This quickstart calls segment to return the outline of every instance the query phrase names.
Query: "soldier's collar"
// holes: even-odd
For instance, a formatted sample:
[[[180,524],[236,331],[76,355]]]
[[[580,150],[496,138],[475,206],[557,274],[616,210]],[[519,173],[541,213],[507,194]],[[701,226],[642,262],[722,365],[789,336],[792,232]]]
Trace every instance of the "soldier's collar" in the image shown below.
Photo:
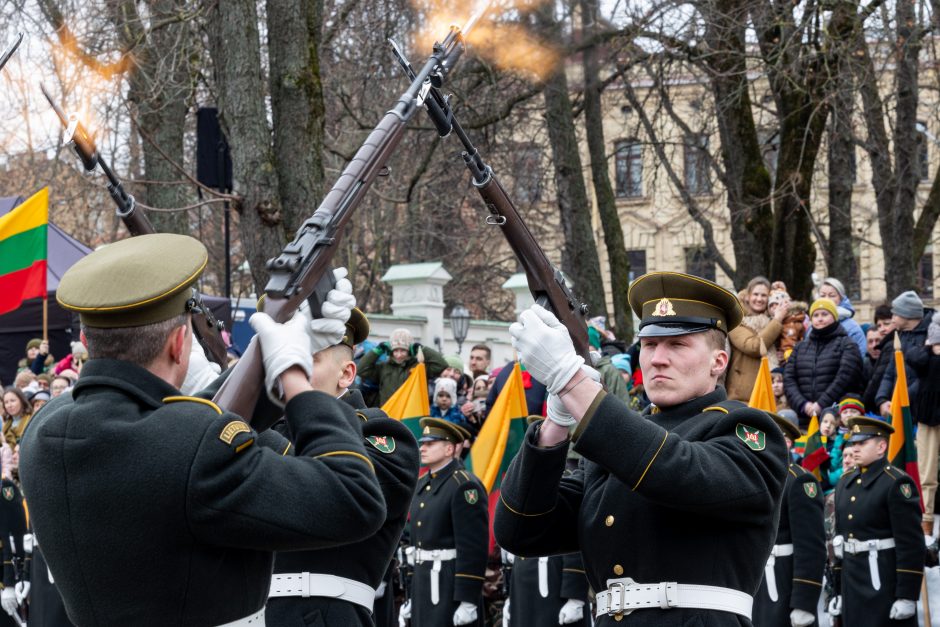
[[[726,393],[723,387],[718,386],[715,390],[703,396],[695,398],[677,405],[665,408],[658,408],[657,412],[651,413],[648,408],[644,413],[651,416],[655,416],[655,421],[659,423],[661,419],[678,418],[685,420],[701,413],[706,408],[710,406],[715,405],[727,399]]]
[[[873,462],[865,468],[860,468],[859,470],[863,485],[867,487],[879,476],[887,464],[887,459],[884,457]]]
[[[82,374],[72,391],[73,398],[79,398],[85,391],[94,387],[106,386],[118,389],[140,400],[145,404],[155,409],[164,405],[162,398],[169,396],[177,396],[181,393],[173,386],[142,367],[125,361],[101,358],[88,360],[82,368]]]

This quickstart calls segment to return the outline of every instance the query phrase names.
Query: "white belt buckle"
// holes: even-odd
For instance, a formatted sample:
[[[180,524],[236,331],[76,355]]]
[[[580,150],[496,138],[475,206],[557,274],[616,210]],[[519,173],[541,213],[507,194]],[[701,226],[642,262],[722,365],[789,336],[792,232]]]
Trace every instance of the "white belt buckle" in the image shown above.
[[[610,585],[607,590],[610,601],[610,605],[607,612],[608,616],[623,615],[627,615],[631,614],[633,610],[624,610],[624,607],[626,599],[626,584],[621,580]],[[615,590],[619,587],[620,598],[618,606],[619,604],[619,609],[615,610],[614,608]],[[627,578],[625,582],[633,583],[632,579]]]
[[[301,572],[301,596],[304,598],[310,598],[310,581],[309,572]]]

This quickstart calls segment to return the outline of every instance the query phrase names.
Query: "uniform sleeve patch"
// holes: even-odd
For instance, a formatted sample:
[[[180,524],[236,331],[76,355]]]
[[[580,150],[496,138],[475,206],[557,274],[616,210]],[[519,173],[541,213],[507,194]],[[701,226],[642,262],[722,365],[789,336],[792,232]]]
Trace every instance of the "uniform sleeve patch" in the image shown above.
[[[479,499],[479,494],[477,489],[466,489],[464,493],[465,500],[472,505],[477,503]]]
[[[8,501],[12,501],[15,495],[14,488],[11,486],[7,487],[3,487],[2,492],[3,498]]]
[[[818,493],[818,485],[814,482],[808,482],[803,484],[803,489],[807,496],[812,499],[816,497]]]
[[[245,433],[250,432],[250,428],[244,421],[238,420],[228,422],[222,430],[218,438],[227,445],[231,445],[235,437],[240,433]]]
[[[368,436],[366,439],[371,445],[382,453],[389,454],[395,451],[396,447],[396,443],[393,437],[389,436]]]
[[[905,499],[910,499],[914,493],[910,484],[900,484],[900,491],[902,495]]]
[[[764,450],[766,443],[766,438],[765,433],[757,429],[738,423],[735,432],[737,437],[743,442],[752,450],[757,451]]]

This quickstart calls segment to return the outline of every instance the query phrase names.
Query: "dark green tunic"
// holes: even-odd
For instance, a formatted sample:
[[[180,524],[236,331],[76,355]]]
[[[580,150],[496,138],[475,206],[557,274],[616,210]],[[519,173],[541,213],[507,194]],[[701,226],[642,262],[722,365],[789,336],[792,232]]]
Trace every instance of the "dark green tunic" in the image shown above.
[[[560,609],[570,599],[585,601],[584,615],[581,621],[568,624],[577,627],[586,627],[590,625],[590,607],[587,603],[588,599],[588,586],[580,554],[573,553],[560,556],[547,557],[547,584],[544,594],[539,585],[539,563],[543,558],[515,557],[511,571],[510,596],[510,627],[539,627],[557,625]]]
[[[814,475],[796,464],[791,463],[784,492],[775,545],[793,544],[793,555],[775,557],[774,570],[777,594],[777,601],[770,600],[766,579],[762,579],[760,589],[755,597],[753,623],[759,627],[791,627],[790,612],[794,609],[801,609],[816,616],[819,598],[822,591],[822,577],[827,557],[825,531],[823,521],[824,499],[820,486]]]
[[[456,549],[456,560],[443,561],[439,575],[439,601],[436,605],[431,602],[431,579],[432,561],[415,564],[412,582],[412,625],[419,627],[453,626],[453,614],[461,602],[475,603],[478,609],[478,620],[470,625],[483,625],[482,587],[484,582],[489,541],[487,494],[479,480],[464,469],[459,461],[455,460],[442,469],[434,473],[429,472],[419,479],[410,512],[410,541],[416,549]]]
[[[533,556],[581,551],[590,586],[596,591],[606,590],[608,578],[630,577],[637,583],[671,582],[719,586],[755,595],[774,540],[788,462],[784,437],[768,414],[728,400],[723,389],[645,417],[630,410],[619,399],[600,393],[577,429],[575,450],[584,457],[575,475],[563,478],[568,442],[547,449],[537,446],[539,421],[530,427],[522,449],[513,461],[502,484],[502,496],[496,512],[495,530],[498,543],[517,555]],[[607,615],[598,618],[597,625],[649,625],[659,627],[699,624],[712,626],[751,625],[750,621],[736,614],[710,610],[679,608],[663,609],[640,609],[618,621]]]
[[[861,541],[895,538],[896,548],[878,551],[878,566],[881,588],[877,591],[873,588],[868,553],[846,554],[835,568],[843,598],[843,625],[854,627],[913,627],[917,625],[917,615],[902,621],[889,619],[890,609],[896,599],[915,600],[919,598],[926,555],[926,548],[920,524],[921,516],[919,493],[910,475],[880,459],[863,470],[857,468],[843,475],[835,490],[836,534]]]
[[[385,521],[385,506],[352,409],[324,393],[307,391],[294,397],[284,409],[297,445],[297,457],[283,456],[254,442],[258,435],[237,415],[222,412],[210,402],[179,396],[179,391],[144,369],[125,362],[97,359],[87,362],[70,401],[49,403],[26,430],[22,446],[21,474],[35,532],[72,620],[83,627],[113,625],[202,627],[223,624],[259,611],[267,600],[274,551],[321,548],[360,540],[375,533]]]

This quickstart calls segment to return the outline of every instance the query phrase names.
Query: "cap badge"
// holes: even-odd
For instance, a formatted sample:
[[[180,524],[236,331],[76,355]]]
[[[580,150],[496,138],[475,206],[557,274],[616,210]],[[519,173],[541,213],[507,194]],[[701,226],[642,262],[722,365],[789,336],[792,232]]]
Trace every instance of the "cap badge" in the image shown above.
[[[861,432],[860,425],[856,424],[853,426],[852,432],[855,433],[859,433]]]
[[[423,429],[422,435],[429,435],[430,433],[430,428],[427,426],[425,426],[424,431]]]
[[[671,302],[668,298],[662,298],[657,305],[651,315],[656,316],[676,316],[677,314]]]
[[[814,482],[810,482],[808,483],[804,483],[803,486],[804,491],[809,498],[815,498],[817,494],[817,484]]]
[[[464,491],[464,495],[465,499],[468,503],[472,505],[477,503],[479,497],[477,489],[469,489]]]
[[[390,454],[396,449],[396,441],[390,436],[369,436],[365,439],[376,449],[383,453]]]

